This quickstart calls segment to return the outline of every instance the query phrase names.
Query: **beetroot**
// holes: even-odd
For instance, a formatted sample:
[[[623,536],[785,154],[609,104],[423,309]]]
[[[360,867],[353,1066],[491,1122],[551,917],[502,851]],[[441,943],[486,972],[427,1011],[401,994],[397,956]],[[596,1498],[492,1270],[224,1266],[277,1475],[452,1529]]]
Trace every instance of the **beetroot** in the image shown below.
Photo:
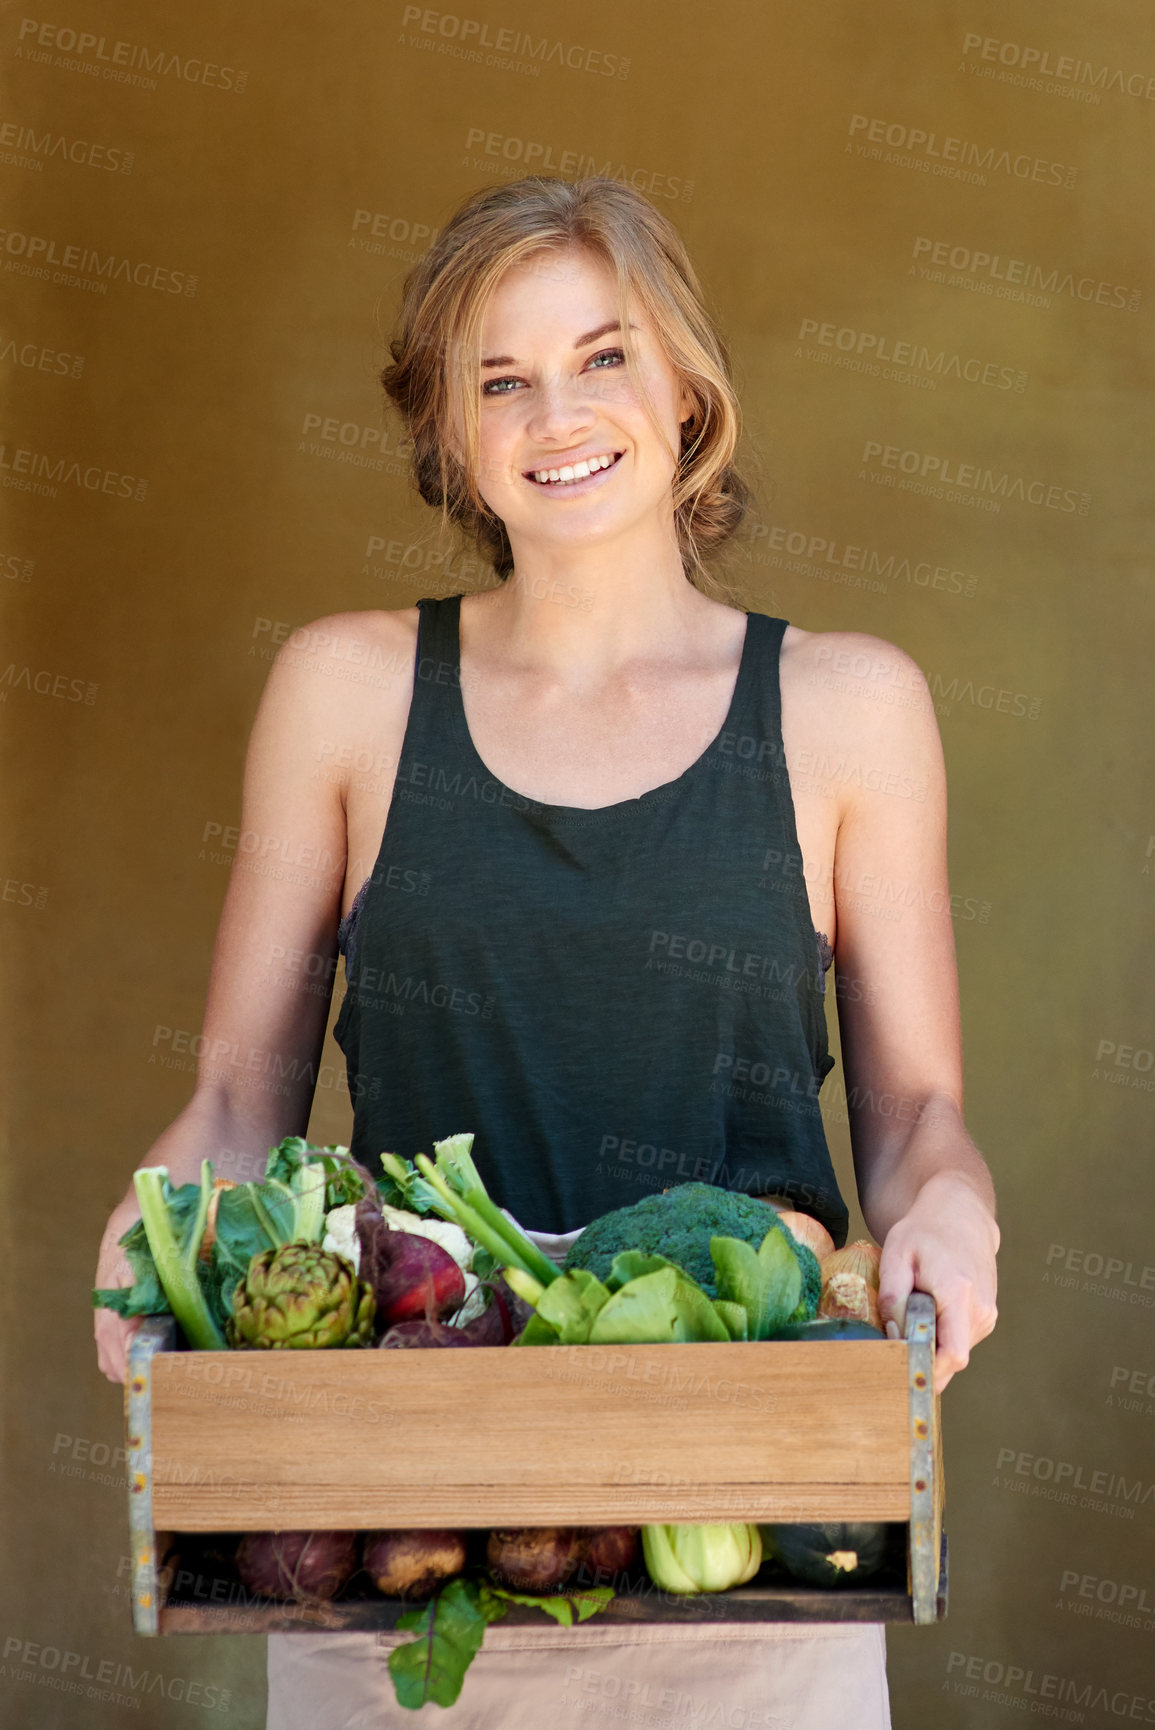
[[[463,1570],[467,1557],[465,1533],[453,1530],[423,1529],[403,1529],[366,1533],[363,1543],[363,1565],[379,1591],[388,1596],[407,1598],[429,1598],[442,1581],[453,1577]]]
[[[582,1564],[583,1578],[591,1579],[598,1583],[605,1583],[606,1579],[626,1573],[637,1564],[640,1545],[639,1528],[627,1526],[611,1526],[598,1528],[582,1528],[580,1534],[584,1541]]]
[[[513,1306],[519,1302],[503,1279],[498,1276],[483,1283],[489,1290],[489,1301],[485,1310],[466,1324],[459,1326],[433,1320],[416,1319],[403,1321],[391,1325],[378,1343],[382,1348],[416,1348],[486,1346],[501,1346],[509,1343],[519,1329]]]
[[[439,1321],[457,1311],[465,1297],[466,1287],[463,1270],[448,1252],[430,1239],[406,1231],[394,1230],[364,1200],[357,1204],[356,1225],[361,1248],[360,1275],[374,1290],[378,1326],[385,1328],[411,1320]]]
[[[246,1588],[260,1596],[306,1602],[336,1598],[357,1567],[357,1537],[353,1531],[286,1531],[249,1533],[242,1538],[236,1553],[236,1568]]]
[[[577,1528],[522,1528],[493,1530],[489,1535],[486,1554],[491,1574],[501,1583],[523,1592],[541,1593],[562,1588],[578,1568],[583,1556],[584,1540]]]
[[[426,1349],[438,1347],[453,1348],[469,1347],[479,1343],[470,1333],[468,1328],[456,1328],[441,1322],[420,1320],[408,1320],[391,1325],[378,1343],[380,1349]]]

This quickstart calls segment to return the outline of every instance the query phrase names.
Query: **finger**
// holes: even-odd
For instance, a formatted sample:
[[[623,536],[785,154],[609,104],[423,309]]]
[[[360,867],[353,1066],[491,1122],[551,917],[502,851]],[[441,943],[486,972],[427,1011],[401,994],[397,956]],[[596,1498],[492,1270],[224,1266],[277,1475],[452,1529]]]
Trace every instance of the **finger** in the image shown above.
[[[950,1299],[943,1303],[936,1320],[935,1389],[940,1392],[954,1374],[966,1367],[969,1361],[971,1338],[969,1307],[958,1299]]]
[[[905,1330],[905,1316],[907,1301],[914,1286],[914,1274],[911,1258],[892,1249],[889,1259],[884,1243],[880,1264],[879,1313],[885,1330],[890,1337],[903,1337]],[[897,1333],[892,1336],[889,1323],[896,1325]]]

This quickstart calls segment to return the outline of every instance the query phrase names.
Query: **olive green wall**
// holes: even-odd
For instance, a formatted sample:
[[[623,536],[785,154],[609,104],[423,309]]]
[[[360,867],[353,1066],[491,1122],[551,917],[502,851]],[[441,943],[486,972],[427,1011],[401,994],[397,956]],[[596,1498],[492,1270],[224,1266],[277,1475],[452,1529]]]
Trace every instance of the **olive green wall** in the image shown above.
[[[113,1727],[132,1709],[150,1726],[263,1724],[263,1642],[195,1639],[143,1645],[129,1633],[120,1399],[94,1368],[87,1303],[98,1234],[132,1167],[188,1097],[212,939],[225,887],[244,743],[274,645],[294,626],[337,608],[395,608],[480,578],[435,564],[373,382],[404,270],[464,192],[533,170],[628,176],[683,231],[732,342],[758,470],[759,505],[738,562],[745,602],[812,630],[859,629],[900,643],[931,678],[947,755],[970,1126],[999,1183],[1003,1237],[1000,1328],[944,1399],[953,1607],[943,1627],[890,1635],[894,1722],[903,1730],[1014,1724],[1025,1710],[1096,1726],[1155,1719],[1151,1673],[1155,1263],[1149,1211],[1155,1032],[1143,942],[1155,868],[1143,699],[1149,671],[1148,498],[1153,263],[1149,244],[1155,43],[1130,0],[1075,4],[732,0],[716,5],[481,0],[458,13],[381,3],[171,6],[91,0],[58,14],[7,6],[0,27],[4,236],[2,588],[7,622],[0,691],[8,748],[0,919],[15,956],[5,1045],[9,1070],[6,1348],[10,1507],[0,1717],[19,1724]],[[312,1130],[339,1140],[350,1119],[331,1041]],[[844,1185],[852,1186],[837,1069],[824,1091]],[[129,1705],[64,1691],[77,1674],[120,1679]],[[871,885],[878,916],[899,918],[911,885]]]

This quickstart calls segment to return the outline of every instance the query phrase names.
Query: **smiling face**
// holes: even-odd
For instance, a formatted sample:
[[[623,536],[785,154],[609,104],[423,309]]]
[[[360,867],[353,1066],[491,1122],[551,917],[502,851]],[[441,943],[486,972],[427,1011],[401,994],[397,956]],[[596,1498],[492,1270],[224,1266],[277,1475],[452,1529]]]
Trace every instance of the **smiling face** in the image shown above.
[[[608,541],[649,521],[667,538],[673,521],[672,488],[681,424],[694,408],[639,307],[630,303],[630,332],[637,364],[627,364],[620,327],[617,282],[610,267],[582,248],[544,254],[510,268],[497,286],[483,324],[480,387],[480,457],[477,486],[488,507],[503,521],[512,547],[565,549]],[[665,448],[646,409],[638,381],[643,382],[669,448]]]

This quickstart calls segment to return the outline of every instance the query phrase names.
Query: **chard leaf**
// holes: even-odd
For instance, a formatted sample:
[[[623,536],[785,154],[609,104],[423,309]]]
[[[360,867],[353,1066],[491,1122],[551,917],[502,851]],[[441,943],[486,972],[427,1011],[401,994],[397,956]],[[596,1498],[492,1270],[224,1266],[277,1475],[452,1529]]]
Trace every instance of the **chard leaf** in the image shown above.
[[[356,1203],[363,1195],[365,1186],[361,1176],[347,1160],[349,1148],[335,1144],[322,1147],[311,1144],[303,1137],[286,1137],[268,1154],[264,1179],[291,1186],[296,1175],[306,1165],[319,1165],[325,1173],[325,1193],[322,1210],[326,1212],[333,1207]]]
[[[431,1702],[446,1708],[458,1700],[467,1668],[480,1649],[487,1625],[505,1615],[509,1604],[495,1595],[484,1596],[476,1583],[459,1577],[450,1580],[430,1602],[399,1617],[396,1626],[406,1631],[416,1630],[418,1638],[392,1650],[387,1661],[399,1705],[416,1710]]]
[[[731,1336],[725,1320],[716,1310],[714,1301],[688,1276],[682,1275],[675,1286],[676,1309],[672,1336],[675,1342],[711,1341],[728,1342]]]
[[[621,1252],[614,1257],[606,1284],[608,1291],[613,1293],[633,1279],[666,1267],[673,1267],[677,1265],[662,1255],[635,1249]]]
[[[801,1294],[801,1269],[784,1233],[776,1228],[768,1232],[758,1251],[739,1239],[713,1236],[709,1246],[715,1267],[718,1296],[723,1301],[740,1305],[746,1311],[748,1340],[764,1340],[776,1328],[784,1324],[798,1305]]]
[[[610,1603],[615,1595],[612,1587],[600,1586],[565,1594],[533,1595],[520,1593],[486,1583],[481,1586],[482,1602],[490,1595],[518,1604],[539,1608],[554,1618],[560,1624],[567,1627],[587,1620]]]
[[[706,1340],[729,1341],[730,1333],[703,1290],[671,1262],[653,1272],[636,1276],[614,1292],[595,1318],[587,1342],[605,1344],[686,1342]]]
[[[516,1346],[537,1346],[556,1345],[560,1343],[557,1330],[535,1312],[529,1319],[522,1331],[511,1343]]]
[[[574,1269],[543,1289],[536,1301],[536,1313],[556,1330],[560,1343],[564,1345],[580,1345],[588,1342],[592,1325],[609,1298],[610,1292],[592,1273],[582,1269]],[[504,1274],[514,1290],[518,1289],[511,1276],[516,1270],[507,1269]]]
[[[170,1306],[159,1279],[143,1223],[139,1219],[119,1240],[132,1271],[133,1284],[118,1288],[101,1288],[93,1291],[93,1306],[108,1308],[125,1317],[170,1313]]]
[[[726,1327],[731,1340],[743,1342],[748,1339],[748,1319],[746,1311],[740,1304],[717,1298],[714,1302],[714,1308]]]

